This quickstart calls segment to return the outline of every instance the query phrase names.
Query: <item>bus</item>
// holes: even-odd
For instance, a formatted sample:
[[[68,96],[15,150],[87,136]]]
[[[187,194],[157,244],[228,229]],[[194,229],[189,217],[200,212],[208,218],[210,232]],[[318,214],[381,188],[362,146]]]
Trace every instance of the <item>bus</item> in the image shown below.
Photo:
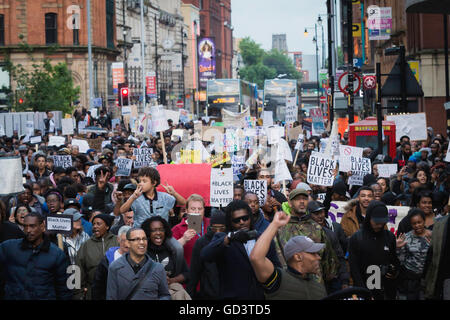
[[[207,115],[213,117],[222,118],[221,111],[223,109],[231,112],[238,113],[243,112],[246,108],[250,107],[250,112],[251,116],[257,116],[257,85],[240,79],[217,79],[213,80],[208,80],[207,85]]]
[[[271,80],[265,80],[264,85],[264,111],[272,111],[275,120],[285,121],[285,113],[286,99],[289,97],[295,97],[297,100],[297,104],[298,106],[298,101],[297,80],[283,79],[273,79]]]

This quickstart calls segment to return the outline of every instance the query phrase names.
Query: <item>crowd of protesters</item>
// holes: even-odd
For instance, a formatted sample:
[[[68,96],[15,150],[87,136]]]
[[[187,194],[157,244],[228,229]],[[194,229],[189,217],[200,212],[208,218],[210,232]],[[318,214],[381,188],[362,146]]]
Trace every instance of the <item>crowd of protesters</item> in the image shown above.
[[[193,121],[176,125],[169,120],[170,129],[161,137],[136,138],[123,123],[112,128],[110,118],[103,110],[97,119],[86,112],[73,115],[78,121],[105,128],[109,132],[99,135],[110,141],[101,149],[90,149],[83,153],[71,143],[72,136],[68,136],[66,144],[56,147],[48,147],[49,136],[60,134],[49,111],[44,132],[35,131],[44,138],[38,146],[25,143],[16,133],[11,137],[0,137],[0,156],[21,156],[23,165],[24,191],[18,194],[5,195],[0,202],[1,223],[0,228],[0,299],[67,299],[90,300],[169,299],[181,300],[292,299],[319,299],[353,288],[364,288],[375,299],[450,299],[450,237],[448,217],[450,185],[450,164],[445,161],[449,140],[429,127],[427,141],[410,141],[408,136],[401,137],[395,158],[378,154],[368,147],[362,154],[372,160],[372,173],[365,176],[363,186],[348,186],[350,173],[335,172],[334,186],[326,187],[307,184],[308,161],[313,151],[319,151],[321,138],[327,138],[327,133],[307,139],[295,163],[286,161],[293,180],[287,182],[286,188],[274,181],[274,171],[270,165],[261,161],[243,168],[235,180],[233,201],[221,210],[205,206],[205,198],[195,193],[185,198],[169,185],[161,183],[157,165],[162,164],[165,151],[168,163],[172,163],[172,150],[181,139],[171,135],[174,129],[185,129],[192,134],[194,129]],[[133,148],[139,148],[144,143],[153,150],[154,167],[134,168],[128,177],[116,176],[115,160],[120,157],[133,158]],[[61,237],[46,232],[45,221],[48,214],[62,214],[73,215],[72,234]],[[396,235],[387,229],[388,206],[409,206],[410,210],[400,223]],[[261,206],[256,194],[244,191],[243,180],[266,179],[268,188],[266,202]],[[339,223],[330,219],[328,213],[331,201],[347,201],[346,211]],[[389,178],[378,177],[377,165],[398,163],[398,172]],[[54,166],[53,155],[71,155],[72,167],[64,168]],[[67,286],[70,266],[76,266],[80,276],[80,286]],[[201,215],[201,232],[189,229],[189,214]],[[380,281],[372,280],[372,266],[379,267]],[[339,139],[343,145],[348,143],[348,132]],[[296,141],[288,141],[293,153]],[[158,185],[164,186],[165,192],[155,190]],[[326,194],[324,201],[319,201],[318,194]]]

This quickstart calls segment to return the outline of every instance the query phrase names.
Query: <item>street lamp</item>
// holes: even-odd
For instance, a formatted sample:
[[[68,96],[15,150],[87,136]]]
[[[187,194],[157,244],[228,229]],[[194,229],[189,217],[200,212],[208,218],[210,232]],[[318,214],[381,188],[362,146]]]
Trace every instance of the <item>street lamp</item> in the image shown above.
[[[323,15],[319,14],[317,22],[318,24],[322,29],[322,69],[325,68],[325,49],[324,32],[323,21],[321,17],[322,16],[326,16],[328,15]]]
[[[318,50],[317,35],[317,25],[316,23],[314,28],[315,32],[315,36],[312,40],[316,47],[316,59],[317,83],[317,101],[318,107],[320,104],[320,95],[319,76],[319,65],[318,58],[319,52],[318,54],[319,48]],[[308,29],[313,29],[313,27],[307,27],[304,32],[305,38],[308,34]]]

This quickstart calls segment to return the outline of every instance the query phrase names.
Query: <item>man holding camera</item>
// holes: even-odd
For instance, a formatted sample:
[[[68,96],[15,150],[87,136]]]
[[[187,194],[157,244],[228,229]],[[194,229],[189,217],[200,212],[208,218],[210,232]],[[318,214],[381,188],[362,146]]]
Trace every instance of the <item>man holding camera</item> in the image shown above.
[[[395,280],[399,274],[400,266],[396,251],[396,240],[394,234],[387,230],[385,230],[385,226],[389,220],[388,215],[388,210],[385,204],[379,201],[372,200],[367,209],[365,218],[361,229],[351,236],[348,249],[349,253],[349,261],[351,276],[353,280],[354,286],[370,289],[375,300],[395,300],[396,296],[396,289]]]

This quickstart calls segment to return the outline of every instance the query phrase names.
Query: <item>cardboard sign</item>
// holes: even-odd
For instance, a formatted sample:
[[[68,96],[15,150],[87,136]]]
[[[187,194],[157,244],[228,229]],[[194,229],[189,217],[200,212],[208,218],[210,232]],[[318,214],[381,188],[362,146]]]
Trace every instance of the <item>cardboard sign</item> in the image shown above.
[[[132,159],[122,158],[117,158],[115,164],[118,169],[117,168],[116,176],[130,176],[133,163],[133,161]]]
[[[292,123],[298,120],[298,113],[297,98],[295,97],[290,97],[286,99],[285,121],[287,123]]]
[[[325,186],[332,186],[334,181],[334,177],[333,172],[336,169],[337,161],[318,153],[312,153],[308,166],[307,181],[309,184]]]
[[[56,146],[58,147],[65,144],[65,142],[66,138],[62,136],[50,136],[49,139],[48,146]]]
[[[205,207],[210,206],[210,193],[211,171],[211,164],[165,164],[163,165],[158,165],[157,169],[160,174],[161,180],[160,178],[161,184],[168,184],[174,187],[177,192],[186,199],[192,194],[198,194],[202,196],[205,201]],[[158,186],[157,191],[165,192],[165,190],[162,186]]]
[[[100,137],[99,138],[93,139],[87,139],[88,145],[89,145],[91,149],[100,150],[101,150],[103,144],[104,138]],[[111,143],[111,141],[107,141],[110,143]]]
[[[151,114],[152,130],[155,132],[163,132],[169,129],[169,127],[166,116],[165,112],[162,106],[152,106],[150,109]]]
[[[22,163],[20,155],[15,157],[0,157],[0,176],[3,183],[0,183],[0,195],[6,195],[18,193],[24,190],[23,186],[22,171]]]
[[[405,135],[409,137],[411,141],[416,141],[427,140],[427,130],[426,117],[425,113],[413,113],[415,114],[396,115],[392,115],[386,116],[386,120],[395,122],[396,126],[396,142],[400,142],[400,138]]]
[[[211,171],[211,180],[210,197],[210,201],[211,207],[224,207],[228,205],[233,199],[233,173],[231,168],[221,169],[212,168]]]
[[[42,137],[40,136],[33,136],[31,137],[30,138],[30,144],[38,144],[42,142]]]
[[[226,163],[231,160],[231,158],[228,152],[225,151],[225,152],[215,155],[213,155],[209,158],[208,158],[207,162],[210,163],[213,168]]]
[[[133,164],[134,168],[140,168],[150,166],[153,162],[153,160],[151,156],[153,153],[153,149],[151,148],[134,148],[133,150],[133,154],[136,158]]]
[[[74,131],[74,126],[73,119],[71,118],[63,118],[65,119],[61,119],[62,130],[62,134],[65,135],[73,135]]]
[[[267,193],[268,195],[267,186],[267,181],[265,180],[244,180],[244,188],[246,192],[251,192],[255,193],[258,197],[259,202],[261,207],[264,205],[267,199]]]
[[[342,156],[347,156],[362,157],[363,153],[363,148],[350,146],[346,145],[340,145],[339,148],[339,154]]]
[[[58,234],[71,235],[72,231],[73,219],[73,215],[66,214],[48,214],[46,218],[46,232],[52,234]]]
[[[54,163],[54,167],[61,167],[65,169],[72,166],[72,157],[69,155],[54,155],[53,157]]]
[[[378,172],[378,176],[381,177],[389,178],[393,175],[397,174],[397,164],[378,164],[377,167]]]
[[[395,234],[398,228],[400,222],[408,213],[411,207],[405,206],[387,206],[388,210],[389,220],[387,224],[388,229]],[[340,223],[341,219],[346,212],[344,208],[349,204],[344,201],[334,201],[330,203],[330,208],[328,214],[332,221]]]
[[[199,234],[203,233],[202,232],[202,215],[200,214],[193,213],[189,213],[187,214],[188,218],[187,219],[188,229],[192,229],[194,230]]]
[[[298,136],[301,134],[303,134],[303,130],[302,126],[298,126],[296,127],[288,128],[287,131],[288,138],[288,142],[292,140],[297,140]]]
[[[74,146],[78,146],[79,148],[79,152],[82,153],[86,153],[90,148],[88,142],[85,140],[76,139],[72,139],[72,145]]]

